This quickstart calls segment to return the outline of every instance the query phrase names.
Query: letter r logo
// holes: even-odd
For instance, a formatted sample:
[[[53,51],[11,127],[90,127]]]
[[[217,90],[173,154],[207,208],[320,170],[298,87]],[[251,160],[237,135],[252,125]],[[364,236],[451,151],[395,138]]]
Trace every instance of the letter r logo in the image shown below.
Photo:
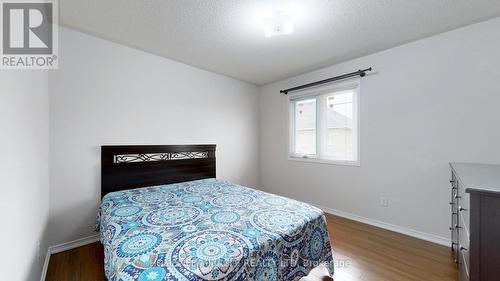
[[[17,2],[10,2],[6,3],[2,3],[2,20],[3,54],[52,54],[53,43],[52,9],[52,3],[45,3],[35,2],[31,3]]]

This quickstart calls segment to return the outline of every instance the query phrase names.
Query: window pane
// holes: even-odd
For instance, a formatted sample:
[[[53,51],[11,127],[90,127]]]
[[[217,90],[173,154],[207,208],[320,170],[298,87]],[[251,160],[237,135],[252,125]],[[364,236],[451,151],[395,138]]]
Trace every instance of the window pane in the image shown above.
[[[308,99],[295,102],[295,130],[294,134],[295,138],[295,153],[302,155],[316,155],[316,99]]]
[[[351,90],[337,92],[332,94],[326,95],[326,120],[325,145],[326,151],[321,152],[327,158],[337,160],[356,160],[355,150],[357,149],[354,122],[353,115],[354,111],[353,104],[354,92]]]

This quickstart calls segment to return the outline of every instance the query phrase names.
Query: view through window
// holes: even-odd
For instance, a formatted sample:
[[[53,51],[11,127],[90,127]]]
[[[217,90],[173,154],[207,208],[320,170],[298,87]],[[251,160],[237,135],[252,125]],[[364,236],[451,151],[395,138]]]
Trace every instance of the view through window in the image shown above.
[[[333,91],[325,93],[298,98],[291,98],[291,126],[292,130],[291,141],[291,157],[307,159],[318,159],[345,162],[355,163],[359,162],[358,147],[358,87]]]

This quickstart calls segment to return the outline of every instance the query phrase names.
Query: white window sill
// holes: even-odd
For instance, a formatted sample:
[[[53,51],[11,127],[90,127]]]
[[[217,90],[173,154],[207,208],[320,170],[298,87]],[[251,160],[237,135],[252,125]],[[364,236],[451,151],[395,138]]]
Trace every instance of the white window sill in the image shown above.
[[[325,159],[309,158],[299,157],[289,156],[288,159],[290,161],[305,162],[310,163],[327,164],[332,165],[349,166],[360,167],[360,162],[358,161],[349,161],[329,160]]]

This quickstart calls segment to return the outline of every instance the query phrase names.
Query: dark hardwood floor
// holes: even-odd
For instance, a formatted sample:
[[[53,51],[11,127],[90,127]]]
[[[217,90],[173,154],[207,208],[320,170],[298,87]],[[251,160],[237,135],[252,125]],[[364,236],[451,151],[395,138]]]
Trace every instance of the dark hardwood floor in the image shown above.
[[[327,214],[328,226],[337,265],[334,277],[334,281],[454,281],[458,280],[456,268],[449,248],[364,224]],[[53,255],[50,260],[46,281],[105,281],[103,270],[103,249],[99,242],[88,245]],[[323,277],[322,269],[316,269],[309,276],[302,279],[309,281],[327,279]]]

